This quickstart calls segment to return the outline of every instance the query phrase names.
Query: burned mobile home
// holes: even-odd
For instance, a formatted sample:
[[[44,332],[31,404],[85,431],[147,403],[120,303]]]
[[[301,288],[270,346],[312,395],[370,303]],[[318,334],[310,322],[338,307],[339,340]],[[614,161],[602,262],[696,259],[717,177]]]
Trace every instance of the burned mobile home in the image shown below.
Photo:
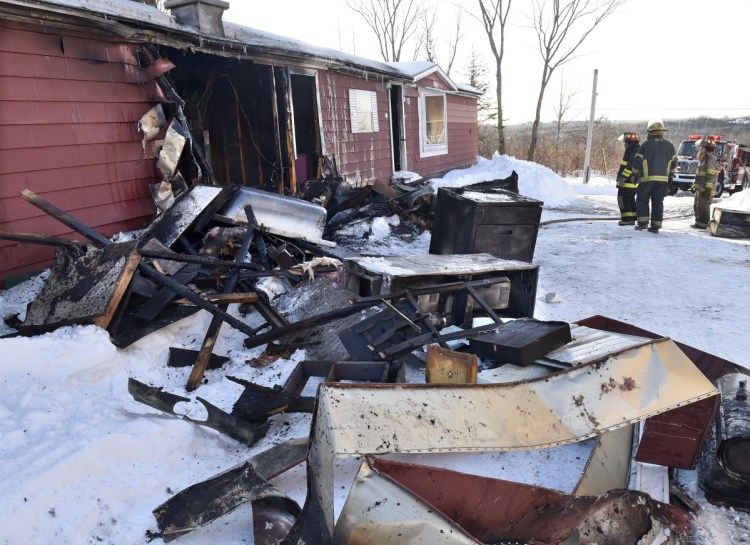
[[[0,88],[0,184],[0,231],[66,236],[72,232],[15,198],[21,190],[28,188],[107,236],[144,227],[156,213],[148,186],[163,179],[174,184],[179,172],[183,181],[246,186],[294,195],[301,182],[322,177],[331,164],[345,180],[355,185],[388,180],[395,171],[410,169],[428,175],[475,162],[478,146],[475,88],[455,83],[434,63],[386,63],[365,59],[222,21],[222,14],[229,4],[221,0],[167,1],[168,14],[138,2],[122,0],[80,0],[0,1],[2,81]],[[47,246],[24,247],[4,240],[0,243],[1,281],[48,267],[52,254]],[[171,133],[159,124],[137,123],[156,105],[162,105]],[[163,162],[164,140],[171,134],[178,137],[182,154],[171,154],[176,166]]]

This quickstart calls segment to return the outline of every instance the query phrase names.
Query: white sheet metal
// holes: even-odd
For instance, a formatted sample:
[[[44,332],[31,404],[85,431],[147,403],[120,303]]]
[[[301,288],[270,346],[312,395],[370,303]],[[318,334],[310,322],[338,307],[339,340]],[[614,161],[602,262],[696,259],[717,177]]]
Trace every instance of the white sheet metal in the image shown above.
[[[531,381],[493,385],[391,385],[365,386],[346,384],[323,384],[319,391],[315,427],[309,461],[312,490],[320,501],[329,529],[333,530],[333,457],[392,452],[440,452],[525,450],[548,447],[577,441],[631,424],[673,408],[718,394],[716,389],[670,339],[661,339],[612,355],[604,360]]]
[[[345,504],[335,530],[335,544],[380,545],[426,544],[433,545],[477,545],[481,543],[466,533],[451,521],[447,519],[427,503],[375,472],[367,463],[363,462]],[[367,513],[364,521],[360,515]]]
[[[642,344],[648,341],[646,338],[598,330],[583,326],[571,325],[571,333],[572,341],[548,354],[545,358],[571,365],[580,365],[601,359],[612,353],[619,352]]]

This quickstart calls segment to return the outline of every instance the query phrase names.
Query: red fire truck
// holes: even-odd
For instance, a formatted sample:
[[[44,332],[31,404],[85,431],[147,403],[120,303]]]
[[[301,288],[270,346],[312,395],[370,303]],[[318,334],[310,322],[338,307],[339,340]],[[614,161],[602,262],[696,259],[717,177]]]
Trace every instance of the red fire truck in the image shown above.
[[[750,187],[750,146],[742,144],[732,143],[728,143],[726,147],[726,160],[725,167],[724,188],[730,195],[736,192]]]
[[[669,195],[674,195],[679,190],[688,191],[693,184],[698,163],[697,155],[699,148],[696,144],[704,138],[703,135],[690,135],[688,139],[681,142],[677,150],[677,162],[675,178],[670,185],[669,191]],[[719,135],[711,135],[704,137],[713,139],[716,143],[717,147],[715,153],[720,169],[717,183],[715,197],[719,197],[724,192],[725,175],[725,171],[727,164],[726,149],[728,143]]]

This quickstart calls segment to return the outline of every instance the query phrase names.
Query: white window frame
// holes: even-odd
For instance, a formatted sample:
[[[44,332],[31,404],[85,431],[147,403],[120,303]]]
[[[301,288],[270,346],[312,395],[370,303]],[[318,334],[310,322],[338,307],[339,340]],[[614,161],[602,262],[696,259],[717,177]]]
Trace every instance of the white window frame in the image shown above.
[[[419,115],[420,145],[420,157],[429,157],[448,154],[448,128],[447,105],[447,93],[435,90],[420,89],[419,98]],[[427,144],[426,139],[427,132],[426,125],[426,97],[430,96],[441,96],[443,99],[443,111],[445,127],[445,142],[440,144]]]
[[[375,133],[379,131],[377,100],[377,92],[359,89],[349,89],[349,101],[350,109],[351,129],[352,133]],[[365,99],[369,98],[371,122],[372,128],[363,128],[359,126],[358,119],[359,110],[358,103],[359,98]]]

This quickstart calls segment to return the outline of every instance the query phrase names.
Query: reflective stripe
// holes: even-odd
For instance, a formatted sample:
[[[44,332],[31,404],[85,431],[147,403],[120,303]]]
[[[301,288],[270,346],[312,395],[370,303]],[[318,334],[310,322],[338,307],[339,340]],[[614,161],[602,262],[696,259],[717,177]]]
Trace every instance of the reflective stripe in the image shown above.
[[[630,189],[634,189],[637,188],[637,183],[624,183],[622,187]]]
[[[630,177],[632,173],[632,171],[631,170],[626,168],[622,171],[622,175],[626,178]]]
[[[621,166],[627,166],[628,162],[626,160],[622,160],[621,162]]]

